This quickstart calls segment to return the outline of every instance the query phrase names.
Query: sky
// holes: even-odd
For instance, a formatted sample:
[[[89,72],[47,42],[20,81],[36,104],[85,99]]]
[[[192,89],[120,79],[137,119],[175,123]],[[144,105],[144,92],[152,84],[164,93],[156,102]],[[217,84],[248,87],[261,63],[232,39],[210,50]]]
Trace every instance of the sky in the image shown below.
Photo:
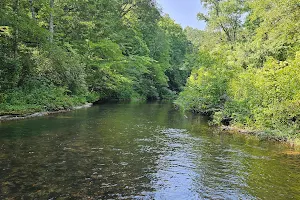
[[[202,21],[197,20],[197,13],[201,12],[205,12],[200,2],[200,0],[157,0],[158,5],[163,9],[163,12],[167,14],[178,23],[182,25],[183,29],[187,26],[200,29],[203,30],[205,27],[205,23]]]

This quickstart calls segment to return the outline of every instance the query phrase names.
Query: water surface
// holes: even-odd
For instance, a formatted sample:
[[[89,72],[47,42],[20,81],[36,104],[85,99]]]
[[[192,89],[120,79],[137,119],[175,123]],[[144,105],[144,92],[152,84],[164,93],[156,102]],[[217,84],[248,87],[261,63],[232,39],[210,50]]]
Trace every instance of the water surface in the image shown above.
[[[221,133],[208,126],[206,119],[199,116],[184,115],[173,108],[171,103],[130,103],[106,104],[62,114],[26,120],[0,123],[0,199],[168,199],[172,200],[179,199],[300,199],[300,157],[296,155],[285,154],[291,150],[286,146],[236,134],[227,134]]]

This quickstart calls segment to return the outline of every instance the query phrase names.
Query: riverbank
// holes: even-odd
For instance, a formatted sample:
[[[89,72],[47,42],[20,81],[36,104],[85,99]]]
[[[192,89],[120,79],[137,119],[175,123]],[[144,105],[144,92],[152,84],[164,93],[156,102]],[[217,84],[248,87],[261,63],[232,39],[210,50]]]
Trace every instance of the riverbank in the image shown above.
[[[233,126],[227,126],[223,125],[219,127],[220,130],[224,132],[235,133],[251,135],[258,137],[259,139],[263,139],[271,141],[277,141],[275,142],[285,143],[291,146],[291,147],[295,147],[300,148],[300,138],[293,138],[286,136],[288,135],[280,134],[272,134],[266,131],[256,130],[241,128]]]
[[[30,118],[39,117],[45,116],[58,113],[70,112],[71,111],[80,109],[85,108],[91,107],[94,104],[90,103],[86,103],[86,104],[80,106],[76,106],[71,108],[58,110],[56,111],[50,111],[38,112],[29,114],[25,114],[17,115],[19,114],[8,115],[4,115],[0,116],[0,122],[2,121],[6,121],[19,120],[26,119]]]

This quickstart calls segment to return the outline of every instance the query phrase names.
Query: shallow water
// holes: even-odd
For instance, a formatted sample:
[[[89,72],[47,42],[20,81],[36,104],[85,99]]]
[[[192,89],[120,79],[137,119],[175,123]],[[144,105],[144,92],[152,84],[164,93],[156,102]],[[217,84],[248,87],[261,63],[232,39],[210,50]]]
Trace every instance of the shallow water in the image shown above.
[[[106,104],[62,114],[26,120],[0,123],[0,199],[169,199],[173,200],[178,199],[300,199],[300,156],[284,153],[291,151],[287,146],[271,142],[263,141],[243,135],[219,133],[208,125],[206,119],[191,114],[187,116],[173,109],[172,103],[132,103]]]

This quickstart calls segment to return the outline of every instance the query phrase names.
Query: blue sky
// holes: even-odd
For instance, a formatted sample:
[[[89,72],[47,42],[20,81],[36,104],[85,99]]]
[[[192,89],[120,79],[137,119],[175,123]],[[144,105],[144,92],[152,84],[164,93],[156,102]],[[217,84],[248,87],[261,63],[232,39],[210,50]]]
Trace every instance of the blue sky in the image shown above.
[[[203,30],[205,27],[205,23],[202,21],[198,21],[197,18],[197,13],[201,12],[205,11],[204,10],[200,2],[200,0],[157,0],[157,2],[162,8],[164,13],[165,13],[169,14],[172,19],[174,19],[177,23],[181,24],[184,29],[187,26],[189,26]]]

